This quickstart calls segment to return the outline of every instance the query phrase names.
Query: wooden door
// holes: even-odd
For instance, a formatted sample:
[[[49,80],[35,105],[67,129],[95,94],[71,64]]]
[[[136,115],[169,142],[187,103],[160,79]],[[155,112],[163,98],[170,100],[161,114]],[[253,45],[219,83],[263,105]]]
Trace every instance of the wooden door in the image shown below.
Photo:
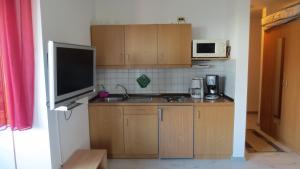
[[[96,49],[96,65],[101,67],[110,66],[122,66],[125,64],[124,53],[124,26],[120,25],[93,25],[95,26],[91,26],[91,40],[92,44]]]
[[[157,64],[157,25],[126,25],[125,28],[125,61],[126,65],[153,65]]]
[[[300,20],[297,20],[284,25],[285,29],[284,31],[285,41],[285,51],[284,55],[285,59],[284,67],[283,88],[283,95],[282,116],[280,126],[280,139],[286,144],[292,148],[295,149],[300,142],[296,142],[297,128],[297,123],[300,123],[300,121],[297,121],[297,116],[300,112],[297,111],[299,102],[297,103],[300,92],[299,80],[299,76],[300,68],[299,70],[300,56],[299,40],[300,36]]]
[[[161,106],[160,109],[159,135],[159,154],[160,158],[193,158],[193,106]]]
[[[108,155],[112,156],[116,156],[123,155],[124,153],[124,140],[123,135],[124,137],[123,126],[123,108],[118,106],[89,106],[90,134],[91,148],[96,149],[107,149],[108,153]]]
[[[132,156],[149,157],[157,157],[158,153],[158,127],[157,106],[125,106],[124,109],[124,125],[125,147],[125,151],[126,155]]]
[[[281,26],[272,29],[265,32],[264,47],[263,61],[262,78],[261,98],[260,117],[260,125],[262,130],[271,136],[277,138],[278,134],[277,130],[277,126],[274,122],[274,119],[277,118],[279,119],[281,115],[282,81],[283,76],[284,54],[285,39],[283,33],[285,28]]]
[[[233,119],[234,109],[233,105],[204,105],[195,107],[194,112],[194,153],[196,158],[229,158],[232,156],[233,140],[233,125],[234,121]]]
[[[192,54],[191,50],[192,46],[191,47],[192,41],[192,29],[190,24],[166,24],[162,25],[158,25],[158,64],[160,65],[173,66],[171,65],[191,66],[191,54]]]

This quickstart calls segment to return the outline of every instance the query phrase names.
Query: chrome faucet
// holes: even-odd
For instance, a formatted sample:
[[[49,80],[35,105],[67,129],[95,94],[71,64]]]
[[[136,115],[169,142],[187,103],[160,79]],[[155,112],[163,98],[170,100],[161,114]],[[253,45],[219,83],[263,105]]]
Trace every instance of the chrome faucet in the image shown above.
[[[129,99],[129,96],[127,90],[123,85],[119,84],[118,84],[114,87],[117,88],[119,87],[122,88],[123,92],[123,98],[125,99]]]

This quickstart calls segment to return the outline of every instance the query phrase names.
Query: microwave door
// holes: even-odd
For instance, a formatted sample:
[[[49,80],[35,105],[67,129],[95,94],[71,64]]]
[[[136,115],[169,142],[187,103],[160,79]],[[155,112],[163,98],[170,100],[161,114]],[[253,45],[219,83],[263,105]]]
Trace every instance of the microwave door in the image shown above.
[[[199,54],[203,56],[210,57],[212,57],[216,52],[216,43],[198,43],[197,46],[197,54]]]

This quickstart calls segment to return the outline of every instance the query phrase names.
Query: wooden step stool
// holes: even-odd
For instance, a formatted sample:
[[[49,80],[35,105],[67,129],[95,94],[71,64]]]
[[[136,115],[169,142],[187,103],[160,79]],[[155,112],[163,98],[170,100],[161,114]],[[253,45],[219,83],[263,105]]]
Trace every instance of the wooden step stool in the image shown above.
[[[101,150],[95,149],[93,150],[77,150],[64,164],[62,168],[63,169],[107,169],[107,151],[105,150]]]

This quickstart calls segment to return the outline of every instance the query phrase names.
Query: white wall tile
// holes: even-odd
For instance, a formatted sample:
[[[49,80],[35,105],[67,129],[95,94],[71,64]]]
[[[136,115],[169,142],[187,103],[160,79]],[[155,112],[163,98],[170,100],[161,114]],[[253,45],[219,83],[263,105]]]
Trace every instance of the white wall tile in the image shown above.
[[[234,97],[235,85],[235,60],[230,60],[226,61],[219,61],[201,62],[201,64],[211,65],[209,68],[188,68],[166,69],[97,69],[97,80],[98,84],[104,84],[107,90],[111,93],[115,94],[121,92],[121,90],[115,88],[116,84],[122,84],[127,88],[129,93],[188,93],[188,88],[190,87],[191,81],[193,77],[204,77],[208,74],[214,74],[225,77],[225,94],[231,97]],[[143,73],[151,79],[150,84],[145,88],[141,88],[135,80],[142,75]]]

